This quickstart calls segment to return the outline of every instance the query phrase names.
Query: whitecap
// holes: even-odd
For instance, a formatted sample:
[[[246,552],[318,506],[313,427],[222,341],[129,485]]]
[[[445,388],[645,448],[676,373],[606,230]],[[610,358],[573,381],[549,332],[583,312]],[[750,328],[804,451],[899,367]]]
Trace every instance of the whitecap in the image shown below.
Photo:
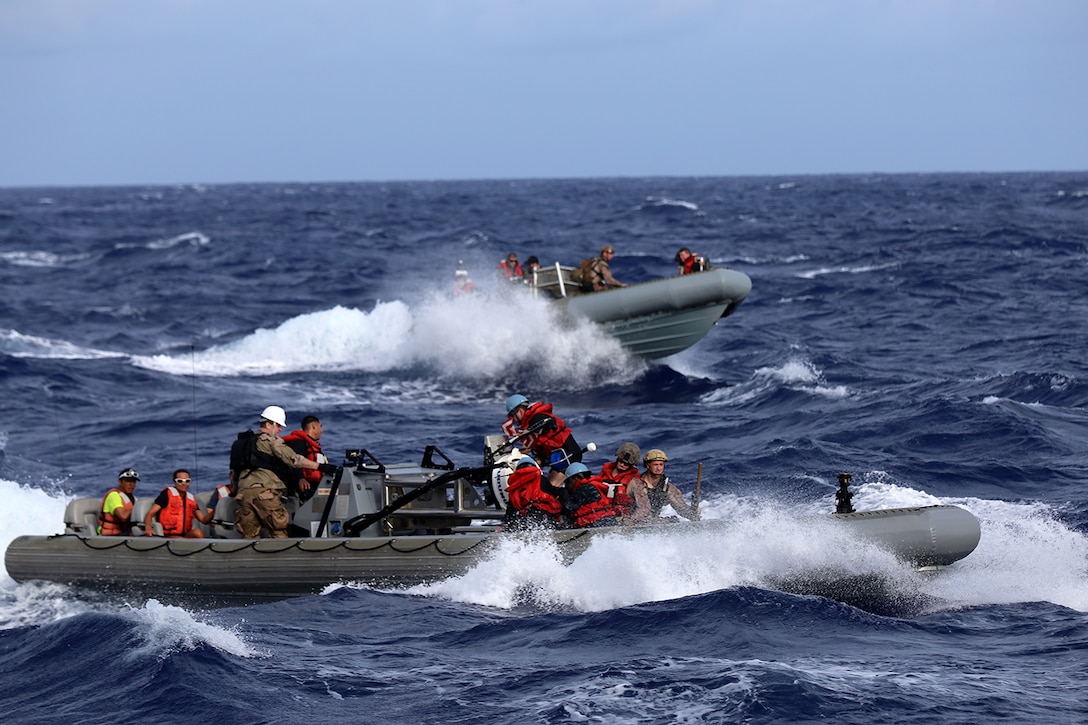
[[[127,356],[121,353],[82,347],[68,341],[52,339],[23,334],[16,330],[0,330],[0,352],[18,358],[63,359],[75,360],[90,359],[102,359]]]

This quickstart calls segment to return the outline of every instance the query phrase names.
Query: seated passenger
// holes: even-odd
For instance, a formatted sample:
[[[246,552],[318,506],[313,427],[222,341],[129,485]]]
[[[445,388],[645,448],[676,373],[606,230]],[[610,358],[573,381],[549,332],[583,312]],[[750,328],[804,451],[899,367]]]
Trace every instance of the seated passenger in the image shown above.
[[[678,265],[678,271],[680,275],[685,275],[694,273],[704,271],[710,268],[709,262],[706,258],[694,253],[687,247],[682,247],[675,256],[674,258]]]
[[[657,523],[665,521],[659,518],[662,510],[666,504],[670,505],[676,513],[688,520],[698,521],[702,512],[685,501],[681,492],[663,473],[667,457],[661,449],[652,449],[646,455],[643,461],[646,469],[639,479],[628,487],[628,493],[634,501],[634,512],[625,518],[625,523],[632,524]]]
[[[131,535],[132,524],[131,519],[132,509],[135,501],[134,490],[139,479],[139,475],[132,467],[123,469],[119,474],[117,486],[106,493],[99,508],[97,534],[105,536],[126,536]]]
[[[153,536],[152,524],[157,514],[165,537],[176,538],[205,538],[203,533],[200,529],[192,527],[194,518],[205,524],[209,524],[213,519],[214,507],[202,513],[193,493],[189,493],[191,477],[187,469],[176,469],[173,474],[173,486],[164,488],[152,505],[145,517],[144,525],[145,536]]]
[[[462,268],[458,268],[455,273],[455,282],[453,288],[453,297],[460,297],[469,296],[477,292],[477,284],[470,278],[467,270]]]
[[[323,424],[316,416],[308,415],[301,420],[300,428],[283,437],[283,441],[297,453],[316,463],[328,463],[328,458],[324,455],[320,442],[323,432]],[[320,470],[304,469],[295,469],[296,478],[285,482],[289,493],[297,496],[300,503],[307,501],[315,494],[324,474]]]
[[[641,452],[638,446],[631,442],[625,442],[617,449],[615,461],[605,462],[598,476],[604,483],[609,484],[609,496],[619,515],[627,517],[634,509],[634,503],[629,494],[629,487],[639,479],[638,463]]]
[[[569,465],[566,470],[565,486],[560,497],[565,511],[576,528],[593,528],[619,525],[618,515],[608,495],[608,485],[597,477],[591,476],[588,467],[578,461]]]
[[[615,249],[610,245],[606,245],[601,248],[599,256],[593,258],[588,266],[588,274],[583,274],[583,288],[599,291],[621,287],[626,287],[627,285],[615,279],[610,270],[610,263],[615,255]]]
[[[522,266],[519,264],[517,254],[511,251],[506,258],[497,265],[498,270],[501,278],[509,282],[516,283],[522,283],[524,272]]]

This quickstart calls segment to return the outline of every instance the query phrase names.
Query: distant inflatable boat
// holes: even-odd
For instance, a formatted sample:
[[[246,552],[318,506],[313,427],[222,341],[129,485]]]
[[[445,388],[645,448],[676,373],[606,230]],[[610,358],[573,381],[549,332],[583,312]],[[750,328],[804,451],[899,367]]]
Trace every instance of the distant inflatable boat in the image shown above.
[[[656,280],[604,291],[587,293],[571,277],[572,268],[562,267],[557,263],[554,268],[537,269],[534,289],[552,299],[572,313],[597,323],[635,355],[650,359],[666,357],[683,351],[700,341],[719,320],[732,314],[751,291],[752,283],[748,276],[734,269],[718,268],[693,274]]]
[[[302,504],[288,498],[294,538],[243,540],[234,527],[234,498],[219,500],[212,523],[204,528],[205,539],[172,539],[145,535],[138,523],[133,536],[99,536],[94,534],[99,499],[78,499],[67,505],[64,534],[48,536],[20,536],[11,542],[4,557],[8,574],[18,582],[38,580],[169,601],[197,600],[214,606],[314,594],[332,584],[351,581],[376,586],[412,585],[460,575],[483,560],[509,534],[494,531],[504,512],[505,478],[521,456],[517,449],[502,445],[502,436],[489,437],[485,467],[456,469],[435,447],[428,447],[421,464],[383,465],[364,450],[349,451],[335,478],[327,476],[312,499]],[[913,568],[945,567],[971,554],[980,539],[979,521],[968,511],[953,506],[927,506],[829,515],[817,519],[890,552]],[[595,538],[605,536],[636,537],[647,531],[710,532],[731,525],[725,521],[708,520],[662,525],[543,531],[533,535],[550,538],[567,563],[581,555]],[[137,500],[133,520],[141,523],[153,500],[149,497]],[[209,493],[199,501],[207,507]]]

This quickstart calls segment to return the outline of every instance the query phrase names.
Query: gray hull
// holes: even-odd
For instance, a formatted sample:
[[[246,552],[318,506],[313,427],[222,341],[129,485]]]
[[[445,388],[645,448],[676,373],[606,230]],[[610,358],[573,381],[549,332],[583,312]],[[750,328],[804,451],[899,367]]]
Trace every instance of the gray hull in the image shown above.
[[[101,537],[70,534],[51,536],[20,536],[11,543],[4,557],[8,574],[17,581],[40,580],[120,593],[152,596],[166,600],[197,599],[224,604],[313,594],[336,582],[359,582],[377,586],[411,585],[460,575],[485,557],[503,534],[470,533],[439,536],[271,539],[257,540],[223,539],[185,540],[144,537]],[[834,522],[890,551],[913,567],[946,566],[972,553],[980,538],[978,519],[965,510],[947,505],[856,513],[831,516]],[[593,537],[605,535],[638,536],[642,528],[623,528],[548,532],[568,562],[585,551]],[[711,529],[729,524],[717,520],[675,526]],[[655,525],[654,532],[667,530]]]
[[[751,279],[736,270],[722,268],[690,275],[668,278],[590,294],[576,294],[559,301],[573,314],[587,318],[599,324],[634,354],[651,359],[664,357],[681,352],[701,340],[719,320],[731,314],[751,291]]]

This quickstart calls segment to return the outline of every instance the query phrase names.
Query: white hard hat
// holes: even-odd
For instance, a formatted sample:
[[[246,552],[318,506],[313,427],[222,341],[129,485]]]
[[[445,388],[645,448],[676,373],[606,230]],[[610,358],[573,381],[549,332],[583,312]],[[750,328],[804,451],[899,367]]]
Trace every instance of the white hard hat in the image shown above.
[[[286,426],[286,415],[284,409],[281,407],[272,405],[265,408],[260,415],[261,419],[270,421],[278,424],[281,426]]]

